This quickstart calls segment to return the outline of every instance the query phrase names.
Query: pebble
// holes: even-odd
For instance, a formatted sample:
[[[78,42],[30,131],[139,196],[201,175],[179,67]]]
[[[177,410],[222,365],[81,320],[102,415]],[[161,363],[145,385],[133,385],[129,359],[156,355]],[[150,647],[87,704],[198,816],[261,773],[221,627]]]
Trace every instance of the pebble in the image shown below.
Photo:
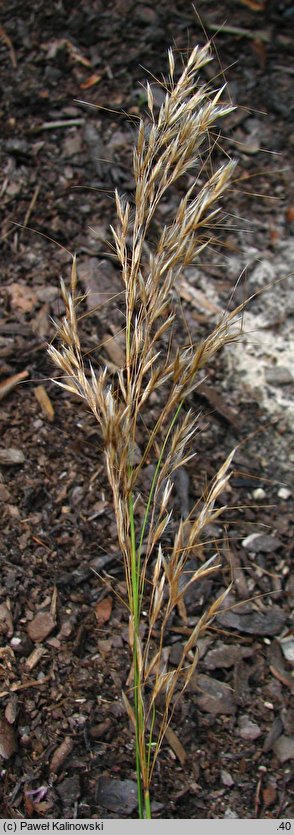
[[[287,367],[277,365],[269,368],[265,370],[265,376],[266,382],[272,385],[287,385],[293,382],[293,377],[290,371]]]
[[[200,711],[207,712],[215,716],[219,714],[228,715],[234,715],[236,711],[236,707],[233,696],[232,689],[225,683],[202,674],[199,675],[195,674],[190,678],[189,689],[193,692],[197,693],[196,700],[197,706]]]
[[[82,145],[82,138],[81,133],[75,129],[66,136],[63,144],[63,148],[64,154],[66,158],[70,158],[76,154],[80,153]]]
[[[99,804],[111,811],[129,816],[132,814],[137,807],[137,786],[135,781],[129,779],[123,780],[112,779],[106,776],[99,776],[96,793],[96,797]]]
[[[217,622],[229,629],[237,629],[238,631],[257,636],[263,636],[268,639],[268,636],[279,635],[287,619],[286,613],[280,608],[273,604],[263,613],[252,609],[243,613],[238,610],[229,610],[221,612],[217,616]]]
[[[19,465],[24,463],[25,459],[24,453],[19,449],[12,447],[4,449],[0,449],[0,464],[7,466],[15,465]]]
[[[262,500],[266,499],[266,493],[263,488],[257,488],[253,491],[252,495],[255,500]]]
[[[273,750],[276,755],[281,763],[283,763],[290,759],[294,759],[294,735],[289,736],[282,735],[273,743]]]
[[[290,490],[286,487],[281,487],[278,492],[278,497],[284,500],[288,500],[291,496],[292,494]]]
[[[286,735],[291,736],[294,734],[294,708],[288,707],[290,708],[286,708],[284,706],[281,710],[281,718],[283,725],[283,731],[284,729]]]
[[[29,152],[29,147],[27,141],[23,139],[15,137],[8,140],[6,147],[8,152],[13,154],[18,157],[26,156]]]
[[[5,718],[10,725],[14,724],[15,721],[17,716],[18,708],[18,700],[17,695],[16,693],[12,693],[6,706],[5,711]]]
[[[170,663],[176,666],[179,664],[182,657],[183,651],[183,644],[179,642],[177,642],[172,645],[169,658]]]
[[[230,668],[243,657],[249,657],[253,654],[253,650],[248,647],[240,647],[240,645],[234,646],[230,644],[225,644],[219,641],[218,644],[205,655],[205,666],[211,670],[218,668]]]
[[[151,6],[145,5],[139,6],[136,7],[135,18],[139,21],[145,25],[149,25],[154,24],[157,20],[157,15],[156,11]]]
[[[7,489],[4,484],[0,484],[0,501],[7,502],[11,499],[11,495]]]
[[[26,634],[21,636],[13,636],[11,640],[10,644],[14,652],[15,653],[20,656],[27,656],[33,650],[33,645],[30,639]]]
[[[256,723],[251,721],[247,715],[243,715],[245,716],[240,717],[239,724],[239,734],[241,738],[247,741],[252,741],[258,738],[261,734],[261,730]]]
[[[292,635],[286,635],[285,637],[281,638],[279,638],[279,642],[284,656],[289,662],[293,664],[294,662],[294,640]]]
[[[273,720],[270,728],[264,740],[263,746],[263,750],[265,753],[269,752],[272,748],[277,739],[281,736],[283,729],[283,723],[280,717],[278,716],[273,719]]]
[[[2,603],[0,606],[0,632],[10,638],[13,636],[14,629],[12,617],[11,612],[6,603]]]
[[[27,629],[29,636],[34,643],[38,643],[43,641],[52,631],[55,628],[56,624],[55,620],[49,612],[39,612],[28,625]]]
[[[224,813],[224,818],[227,819],[238,819],[238,815],[229,807],[228,806]]]
[[[74,774],[73,776],[67,777],[58,785],[57,785],[56,789],[63,803],[66,808],[70,807],[71,809],[79,798],[81,793],[80,778],[78,774]]]
[[[277,537],[267,534],[256,533],[252,533],[243,540],[242,539],[242,544],[245,549],[254,553],[258,553],[262,552],[267,553],[271,553],[277,550],[281,547],[281,542]]]
[[[227,787],[232,787],[230,786],[234,785],[234,781],[230,773],[224,769],[222,769],[221,772],[221,780],[224,786],[225,785]]]

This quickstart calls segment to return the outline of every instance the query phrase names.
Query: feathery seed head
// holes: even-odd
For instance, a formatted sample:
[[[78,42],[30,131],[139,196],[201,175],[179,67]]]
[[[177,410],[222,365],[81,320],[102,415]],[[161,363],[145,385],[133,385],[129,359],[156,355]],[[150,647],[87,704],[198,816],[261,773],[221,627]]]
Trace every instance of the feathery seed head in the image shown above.
[[[172,473],[190,460],[189,447],[198,427],[198,419],[189,408],[182,420],[186,398],[197,388],[200,371],[224,345],[239,338],[241,327],[236,319],[245,306],[223,316],[211,332],[197,344],[174,349],[172,336],[177,317],[175,300],[177,283],[184,268],[194,263],[211,240],[219,210],[219,200],[231,183],[235,167],[234,161],[222,162],[214,171],[210,164],[215,142],[210,143],[210,130],[234,108],[223,99],[225,85],[216,91],[198,79],[200,71],[211,59],[210,43],[193,49],[177,81],[175,77],[175,62],[172,50],[168,51],[169,79],[164,83],[165,97],[158,113],[150,83],[146,89],[150,124],[141,119],[133,155],[133,168],[136,186],[133,207],[115,190],[117,226],[111,228],[125,294],[125,348],[120,367],[111,372],[107,367],[95,369],[84,357],[80,342],[78,308],[76,259],[73,259],[70,290],[61,282],[65,313],[61,323],[55,326],[60,347],[50,346],[49,351],[52,360],[62,373],[56,384],[85,400],[97,420],[103,438],[107,476],[112,492],[118,539],[125,570],[129,613],[129,643],[133,655],[134,709],[124,695],[127,712],[136,727],[136,738],[143,782],[148,787],[156,759],[178,694],[185,691],[198,659],[197,640],[212,621],[227,592],[214,601],[202,615],[185,644],[176,670],[168,670],[169,648],[165,646],[167,623],[176,606],[180,612],[183,596],[191,584],[211,575],[221,567],[216,555],[198,566],[191,574],[187,573],[187,561],[193,553],[197,556],[206,525],[223,511],[215,503],[227,485],[233,453],[225,461],[200,504],[178,524],[167,557],[162,550],[163,533],[171,539],[168,527],[172,512],[169,508],[172,489]],[[179,199],[171,221],[162,226],[157,210],[173,182],[193,171],[193,182]],[[154,453],[155,470],[143,518],[137,500],[144,478],[144,467]],[[144,597],[148,593],[149,622],[144,637],[138,633]],[[147,410],[148,399],[161,389],[159,416],[153,419],[153,409]],[[152,729],[147,753],[146,740],[148,722]],[[164,706],[157,715],[157,699],[163,699]],[[155,545],[158,550],[153,566]],[[152,732],[157,740],[154,748]]]

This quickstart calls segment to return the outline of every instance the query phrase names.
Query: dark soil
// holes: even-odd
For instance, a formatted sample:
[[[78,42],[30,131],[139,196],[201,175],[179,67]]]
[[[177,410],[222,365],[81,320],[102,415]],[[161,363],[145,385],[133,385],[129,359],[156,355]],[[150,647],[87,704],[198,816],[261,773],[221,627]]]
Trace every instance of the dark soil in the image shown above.
[[[53,334],[52,320],[63,312],[59,294],[60,275],[69,281],[72,252],[77,252],[81,287],[89,315],[82,321],[85,344],[97,362],[111,353],[106,341],[123,323],[117,300],[106,302],[120,292],[119,272],[105,240],[110,239],[109,224],[115,221],[113,191],[132,194],[131,156],[137,118],[145,109],[144,83],[148,72],[159,79],[166,70],[166,51],[171,44],[179,55],[206,37],[191,5],[183,0],[158,3],[104,0],[4,2],[0,20],[2,209],[0,354],[2,382],[0,463],[1,549],[0,611],[1,713],[0,719],[1,813],[3,818],[134,817],[134,736],[120,698],[129,674],[128,615],[100,577],[111,575],[119,592],[124,592],[124,580],[99,434],[89,413],[50,381],[53,374],[45,349]],[[152,786],[153,814],[165,818],[294,818],[294,701],[293,577],[290,570],[293,545],[293,425],[287,414],[265,411],[258,392],[235,384],[222,355],[212,367],[192,407],[201,413],[196,457],[175,484],[175,519],[200,496],[206,484],[236,443],[235,470],[226,496],[224,576],[188,593],[183,610],[172,620],[168,641],[170,665],[176,665],[185,634],[229,577],[232,565],[236,582],[229,602],[242,604],[221,615],[201,645],[201,659],[189,689],[173,717],[174,735],[163,746]],[[294,8],[290,0],[261,4],[245,0],[198,3],[199,13],[209,37],[219,25],[214,63],[208,67],[211,78],[224,71],[232,97],[240,106],[224,124],[223,148],[238,159],[238,185],[226,201],[227,222],[220,235],[225,255],[215,251],[203,259],[202,273],[222,305],[227,305],[249,246],[273,259],[279,248],[293,253],[294,198],[291,171],[294,145],[293,36]],[[203,309],[185,298],[181,300],[185,324],[193,342],[208,331],[211,315],[205,296]],[[28,372],[26,381],[7,392],[4,382],[20,372]],[[212,554],[222,529],[214,524],[205,553]],[[271,322],[273,348],[283,322],[280,314]],[[294,394],[291,372],[283,381],[289,403]],[[283,313],[290,334],[294,299]],[[228,267],[232,257],[237,268],[234,276]],[[249,220],[249,236],[241,230]],[[83,99],[101,109],[78,103]]]

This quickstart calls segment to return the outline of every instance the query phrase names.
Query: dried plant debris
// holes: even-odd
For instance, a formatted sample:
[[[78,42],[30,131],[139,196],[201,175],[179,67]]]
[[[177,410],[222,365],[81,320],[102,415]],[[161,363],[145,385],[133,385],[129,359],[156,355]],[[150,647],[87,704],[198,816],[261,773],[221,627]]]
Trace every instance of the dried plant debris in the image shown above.
[[[5,760],[9,759],[15,753],[17,749],[17,744],[16,739],[15,732],[11,724],[3,717],[0,721],[0,756]]]

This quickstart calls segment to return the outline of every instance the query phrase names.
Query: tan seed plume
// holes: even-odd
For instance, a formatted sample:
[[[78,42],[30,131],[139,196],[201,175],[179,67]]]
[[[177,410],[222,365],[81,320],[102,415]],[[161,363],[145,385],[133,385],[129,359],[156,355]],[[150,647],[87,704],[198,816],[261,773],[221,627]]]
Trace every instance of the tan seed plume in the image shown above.
[[[213,229],[218,220],[221,198],[232,182],[235,165],[230,159],[212,169],[213,157],[209,140],[210,133],[232,109],[231,103],[224,101],[225,87],[215,90],[199,81],[201,70],[212,58],[209,44],[193,49],[179,78],[175,81],[175,63],[172,51],[168,53],[169,77],[163,84],[165,96],[162,106],[156,112],[151,85],[146,84],[149,120],[140,120],[136,145],[133,156],[133,169],[136,186],[133,205],[115,191],[117,222],[111,231],[120,268],[125,301],[125,344],[123,365],[113,373],[102,365],[97,372],[84,358],[79,334],[76,260],[73,261],[70,291],[62,284],[62,295],[66,310],[61,323],[56,324],[57,345],[49,348],[51,359],[63,374],[57,380],[58,385],[84,400],[98,422],[103,440],[107,475],[112,491],[118,539],[125,571],[130,628],[129,638],[133,664],[133,676],[128,695],[124,694],[124,704],[135,727],[137,760],[137,777],[146,816],[150,810],[149,788],[156,760],[177,700],[187,687],[196,667],[198,655],[197,641],[211,623],[229,589],[210,604],[199,619],[184,646],[177,669],[170,669],[168,662],[169,649],[166,643],[169,619],[190,585],[220,570],[222,560],[216,555],[189,574],[185,566],[192,553],[197,556],[206,528],[224,509],[215,503],[228,482],[233,452],[226,460],[215,477],[200,506],[194,507],[188,519],[181,520],[172,536],[168,533],[171,521],[172,474],[196,455],[193,446],[198,428],[198,419],[186,402],[199,383],[199,373],[223,346],[240,338],[242,304],[233,312],[224,315],[206,338],[181,350],[173,345],[172,335],[177,313],[173,303],[174,293],[182,270],[199,259],[200,254],[213,238]],[[168,189],[189,172],[191,182],[184,196],[180,198],[172,220],[155,234],[153,224],[158,208]],[[139,462],[133,461],[139,427],[144,426],[151,395],[158,390],[162,393],[160,415],[149,428]],[[136,511],[146,461],[153,458],[156,465],[143,516]],[[148,614],[143,638],[140,629],[143,605]]]

